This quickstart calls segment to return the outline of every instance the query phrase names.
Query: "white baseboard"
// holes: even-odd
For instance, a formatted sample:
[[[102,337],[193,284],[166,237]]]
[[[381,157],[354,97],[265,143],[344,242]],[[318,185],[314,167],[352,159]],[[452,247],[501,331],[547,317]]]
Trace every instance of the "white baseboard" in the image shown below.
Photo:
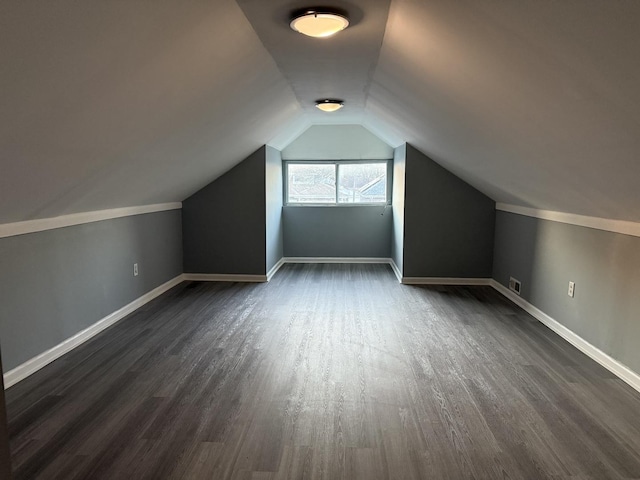
[[[237,274],[212,274],[184,273],[184,280],[189,281],[218,282],[234,282],[257,283],[263,283],[268,281],[267,275]]]
[[[286,260],[283,256],[266,275],[244,274],[213,274],[187,273],[183,274],[184,280],[189,281],[218,282],[261,283],[268,282],[286,262]]]
[[[503,295],[574,346],[579,350],[613,373],[636,390],[640,392],[640,375],[591,344],[563,325],[498,282],[492,279],[490,282],[491,286]]]
[[[59,344],[16,367],[3,375],[5,389],[19,382],[83,343],[144,305],[180,283],[184,280],[182,274],[159,286],[116,311],[103,318],[97,322]]]
[[[380,257],[284,257],[284,263],[313,263],[358,264],[390,264],[393,259]]]
[[[640,392],[640,375],[630,369],[588,342],[569,329],[493,279],[477,278],[415,277],[400,277],[398,267],[391,259],[377,258],[313,258],[290,258],[282,258],[271,270],[268,275],[229,275],[183,274],[161,285],[59,344],[5,373],[3,377],[5,389],[17,383],[93,337],[144,305],[185,280],[204,281],[266,282],[286,263],[389,263],[394,271],[403,284],[443,285],[490,285],[500,293],[594,360],[613,373],[636,390]]]
[[[412,285],[448,285],[467,286],[490,285],[491,279],[487,278],[467,278],[445,277],[401,277],[401,284]]]
[[[267,274],[267,281],[270,281],[271,279],[277,272],[286,262],[285,261],[285,257],[281,258]]]
[[[402,273],[399,268],[398,266],[393,259],[390,259],[390,264],[399,282],[402,283]]]
[[[207,274],[185,273],[184,279],[190,281],[253,282],[268,282],[284,264],[293,264],[300,263],[317,264],[391,264],[394,262],[389,258],[367,257],[282,257],[276,264],[266,275],[223,274]]]

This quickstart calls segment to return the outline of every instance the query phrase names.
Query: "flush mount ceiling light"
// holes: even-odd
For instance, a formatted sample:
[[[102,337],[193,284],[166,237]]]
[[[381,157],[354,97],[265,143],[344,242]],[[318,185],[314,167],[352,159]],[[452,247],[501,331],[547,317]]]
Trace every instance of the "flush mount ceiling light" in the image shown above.
[[[316,107],[321,110],[325,112],[334,112],[340,109],[344,106],[344,102],[342,100],[330,99],[325,99],[316,101]]]
[[[328,37],[347,28],[350,23],[344,12],[323,8],[321,9],[308,9],[301,11],[295,12],[292,16],[290,27],[294,30],[305,35],[318,38]]]

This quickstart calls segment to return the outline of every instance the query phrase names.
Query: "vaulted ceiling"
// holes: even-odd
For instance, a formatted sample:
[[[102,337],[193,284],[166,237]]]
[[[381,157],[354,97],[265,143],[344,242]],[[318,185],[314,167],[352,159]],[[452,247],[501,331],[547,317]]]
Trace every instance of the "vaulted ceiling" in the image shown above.
[[[33,0],[29,2],[0,2],[0,224],[77,212],[183,200],[267,142],[280,150],[313,124],[361,124],[393,147],[407,141],[497,201],[545,209],[640,222],[640,66],[637,51],[640,40],[640,2],[589,0],[502,2],[491,0],[360,0],[321,2],[348,10],[353,26],[333,38],[317,40],[301,36],[287,28],[291,10],[315,5],[297,0],[222,0],[91,2]],[[333,116],[315,110],[312,103],[320,97],[343,97],[347,107]]]

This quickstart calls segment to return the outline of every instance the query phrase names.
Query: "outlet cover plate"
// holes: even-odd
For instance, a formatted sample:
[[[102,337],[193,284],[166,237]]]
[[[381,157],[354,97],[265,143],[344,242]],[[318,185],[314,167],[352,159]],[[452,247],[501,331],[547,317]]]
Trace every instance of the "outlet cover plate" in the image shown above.
[[[510,277],[509,284],[509,289],[519,295],[521,294],[521,282],[513,277]]]

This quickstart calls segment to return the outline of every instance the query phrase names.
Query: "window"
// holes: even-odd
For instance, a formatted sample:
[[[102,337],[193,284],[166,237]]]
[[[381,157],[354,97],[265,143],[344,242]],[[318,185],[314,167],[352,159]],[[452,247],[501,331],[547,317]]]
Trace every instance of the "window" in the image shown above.
[[[336,203],[336,169],[334,164],[295,164],[289,163],[287,166],[287,203],[300,203],[315,204]]]
[[[285,162],[286,204],[291,205],[332,205],[355,204],[387,204],[389,196],[387,179],[390,166],[390,161],[374,161],[366,162],[339,161],[335,162]]]

